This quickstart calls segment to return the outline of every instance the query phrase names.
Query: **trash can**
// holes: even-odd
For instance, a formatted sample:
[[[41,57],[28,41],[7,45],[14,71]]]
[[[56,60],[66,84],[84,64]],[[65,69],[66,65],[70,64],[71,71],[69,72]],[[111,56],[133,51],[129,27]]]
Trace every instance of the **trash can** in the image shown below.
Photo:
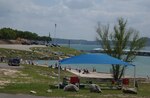
[[[124,78],[122,81],[123,85],[129,85],[129,79],[128,78]]]
[[[79,81],[80,81],[78,77],[74,76],[75,77],[70,77],[70,83],[73,84],[79,83]]]

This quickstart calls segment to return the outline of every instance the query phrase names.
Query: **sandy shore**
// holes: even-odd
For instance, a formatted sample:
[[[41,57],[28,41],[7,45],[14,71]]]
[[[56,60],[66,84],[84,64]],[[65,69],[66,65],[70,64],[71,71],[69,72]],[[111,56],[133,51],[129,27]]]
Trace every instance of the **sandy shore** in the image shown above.
[[[23,50],[27,51],[31,51],[30,48],[33,47],[47,47],[44,45],[25,45],[11,44],[2,44],[1,43],[0,48],[12,49]]]
[[[68,69],[66,70],[76,75],[81,77],[92,78],[112,78],[112,74],[106,73],[105,73],[91,72],[83,74],[83,71],[80,72],[80,73],[76,70],[75,69],[71,69],[71,70]]]
[[[75,69],[71,69],[71,70],[68,69],[66,70],[80,77],[91,78],[99,78],[104,79],[109,78],[113,78],[112,75],[113,74],[101,72],[90,72],[85,74],[84,75],[82,70],[80,73],[76,70]],[[132,78],[129,76],[125,76],[125,78]]]

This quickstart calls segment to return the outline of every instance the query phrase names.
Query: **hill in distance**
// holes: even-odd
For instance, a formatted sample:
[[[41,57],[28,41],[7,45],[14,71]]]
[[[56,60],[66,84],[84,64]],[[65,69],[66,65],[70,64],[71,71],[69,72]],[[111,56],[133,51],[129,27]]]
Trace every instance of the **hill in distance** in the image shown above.
[[[96,41],[93,41],[81,40],[68,39],[64,39],[56,38],[57,39],[53,39],[50,43],[54,43],[63,44],[78,44],[91,45],[100,45],[100,42]],[[142,38],[146,38],[147,42],[146,41],[146,46],[150,46],[150,38],[144,37]]]

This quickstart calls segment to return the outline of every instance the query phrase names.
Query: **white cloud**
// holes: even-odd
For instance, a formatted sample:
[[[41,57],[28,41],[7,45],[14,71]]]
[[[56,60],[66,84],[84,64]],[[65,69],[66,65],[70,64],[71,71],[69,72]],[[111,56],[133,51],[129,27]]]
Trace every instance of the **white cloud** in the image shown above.
[[[48,35],[50,31],[52,36],[54,36],[54,25],[56,22],[57,26],[57,37],[64,38],[85,39],[90,40],[94,40],[95,36],[96,36],[95,27],[98,21],[105,24],[110,23],[110,25],[114,25],[115,24],[118,17],[123,17],[128,20],[128,26],[134,27],[136,29],[140,31],[142,36],[148,36],[150,37],[149,31],[150,31],[149,27],[150,23],[149,17],[150,17],[149,11],[150,1],[148,0],[0,0],[0,27],[11,27],[17,29],[26,30],[30,31],[35,32],[41,35]]]
[[[63,0],[64,4],[68,7],[72,9],[85,9],[93,6],[93,1],[91,0]]]

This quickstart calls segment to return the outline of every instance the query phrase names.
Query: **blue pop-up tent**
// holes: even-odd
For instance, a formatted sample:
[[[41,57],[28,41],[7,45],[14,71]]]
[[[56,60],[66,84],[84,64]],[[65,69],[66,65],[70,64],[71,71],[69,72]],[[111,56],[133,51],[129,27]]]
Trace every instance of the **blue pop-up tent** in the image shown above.
[[[98,54],[83,54],[76,56],[75,56],[61,60],[59,62],[60,65],[65,64],[98,64],[98,65],[102,64],[106,64],[109,65],[107,64],[111,65],[114,64],[118,64],[124,66],[134,66],[134,79],[135,77],[135,71],[136,73],[135,69],[135,65],[131,64],[128,63],[118,59],[110,56],[106,54],[102,54],[100,53]],[[58,81],[60,78],[60,67],[58,68],[59,70],[59,77]]]

